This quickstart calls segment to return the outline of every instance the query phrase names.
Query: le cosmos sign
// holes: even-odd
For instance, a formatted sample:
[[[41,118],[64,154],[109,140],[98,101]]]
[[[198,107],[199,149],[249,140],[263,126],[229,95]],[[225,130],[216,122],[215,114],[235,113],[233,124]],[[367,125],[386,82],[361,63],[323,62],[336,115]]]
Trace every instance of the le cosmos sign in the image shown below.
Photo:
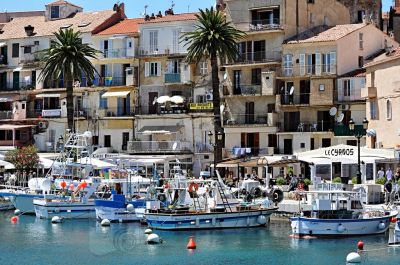
[[[325,156],[333,157],[348,156],[354,156],[355,154],[355,149],[353,148],[334,148],[325,150],[324,151]]]

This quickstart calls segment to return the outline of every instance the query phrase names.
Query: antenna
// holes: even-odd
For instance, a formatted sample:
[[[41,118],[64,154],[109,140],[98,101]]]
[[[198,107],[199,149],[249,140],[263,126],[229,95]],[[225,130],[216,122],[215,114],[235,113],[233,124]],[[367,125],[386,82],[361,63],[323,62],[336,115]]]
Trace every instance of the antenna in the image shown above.
[[[342,112],[337,118],[337,122],[340,123],[342,122],[344,118],[344,114]]]
[[[148,15],[147,14],[147,11],[148,5],[145,5],[144,8],[144,16]]]
[[[174,1],[171,1],[171,9],[173,9],[175,5]]]

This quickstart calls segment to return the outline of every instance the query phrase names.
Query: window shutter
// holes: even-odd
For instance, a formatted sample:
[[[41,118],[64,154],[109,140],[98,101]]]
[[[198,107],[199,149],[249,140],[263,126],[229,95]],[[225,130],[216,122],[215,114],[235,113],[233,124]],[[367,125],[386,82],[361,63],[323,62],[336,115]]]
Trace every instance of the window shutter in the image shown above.
[[[157,76],[161,76],[161,62],[157,62]]]
[[[300,71],[300,75],[303,76],[305,75],[305,54],[300,54],[299,57]]]
[[[149,75],[149,62],[145,62],[145,77],[148,77]]]
[[[316,75],[319,76],[320,76],[322,72],[321,65],[321,53],[317,53],[315,54],[316,62]]]
[[[343,86],[343,81],[342,79],[338,79],[337,81],[338,93],[339,100],[343,100],[344,95]]]
[[[354,95],[355,85],[355,81],[353,77],[351,80],[350,78],[350,96]]]
[[[331,52],[330,55],[330,65],[331,74],[336,74],[336,52]]]

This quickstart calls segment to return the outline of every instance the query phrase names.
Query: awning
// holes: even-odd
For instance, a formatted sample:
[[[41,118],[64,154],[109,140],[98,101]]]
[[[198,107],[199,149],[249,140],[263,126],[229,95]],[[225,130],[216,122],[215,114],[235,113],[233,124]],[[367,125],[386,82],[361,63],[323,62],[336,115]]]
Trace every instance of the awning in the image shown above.
[[[0,42],[0,47],[3,47],[7,45],[5,42]]]
[[[127,35],[115,35],[109,38],[110,39],[112,40],[113,39],[124,39],[128,37]]]
[[[11,102],[15,100],[15,96],[2,96],[4,97],[0,97],[0,102]]]
[[[125,98],[132,90],[133,89],[123,88],[111,88],[101,96],[102,98],[115,97],[121,97]]]
[[[138,133],[147,134],[166,134],[175,133],[179,132],[182,127],[177,125],[175,126],[143,126],[138,132]]]
[[[58,94],[37,94],[36,97],[37,98],[53,97],[58,97],[58,98],[62,95]]]

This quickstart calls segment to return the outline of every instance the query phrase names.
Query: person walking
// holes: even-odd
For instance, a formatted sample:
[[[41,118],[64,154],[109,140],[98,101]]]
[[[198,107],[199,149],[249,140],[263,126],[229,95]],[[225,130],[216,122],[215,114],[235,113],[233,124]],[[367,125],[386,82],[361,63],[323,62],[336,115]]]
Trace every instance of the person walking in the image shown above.
[[[387,171],[386,172],[386,179],[389,181],[391,181],[393,177],[393,173],[390,167],[389,167]]]
[[[379,171],[377,172],[378,178],[381,178],[385,176],[385,172],[382,167],[381,167]]]
[[[392,184],[391,180],[387,180],[384,186],[385,194],[385,203],[387,204],[391,203],[391,198],[392,188]]]

